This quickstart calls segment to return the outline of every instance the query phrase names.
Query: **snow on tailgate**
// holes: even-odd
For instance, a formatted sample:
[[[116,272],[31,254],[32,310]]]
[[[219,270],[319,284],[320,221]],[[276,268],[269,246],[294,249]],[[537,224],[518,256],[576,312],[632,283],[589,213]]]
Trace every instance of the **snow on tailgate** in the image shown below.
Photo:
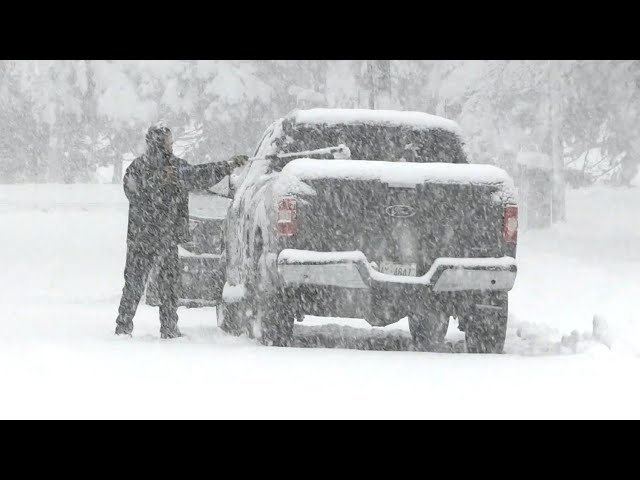
[[[318,108],[306,110],[297,110],[294,115],[296,123],[309,124],[324,124],[328,125],[343,124],[366,124],[400,126],[427,129],[441,129],[461,135],[460,125],[451,120],[422,112],[410,111],[377,110],[359,109],[329,109]]]
[[[435,163],[407,163],[359,160],[319,160],[304,158],[294,160],[285,166],[282,172],[286,175],[297,177],[302,180],[308,180],[328,178],[362,180],[374,180],[395,185],[415,185],[423,183],[439,183],[501,185],[507,190],[513,190],[513,182],[511,178],[503,169],[490,165]]]

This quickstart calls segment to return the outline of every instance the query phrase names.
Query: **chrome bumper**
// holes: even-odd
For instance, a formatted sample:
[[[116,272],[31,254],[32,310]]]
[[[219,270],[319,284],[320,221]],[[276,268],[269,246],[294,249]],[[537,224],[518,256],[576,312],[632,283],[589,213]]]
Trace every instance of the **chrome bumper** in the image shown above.
[[[317,252],[288,249],[282,251],[277,258],[277,269],[280,280],[285,286],[310,285],[319,285],[366,289],[377,284],[425,286],[436,292],[474,290],[511,290],[515,282],[517,270],[515,259],[511,257],[493,258],[438,258],[426,274],[416,277],[398,276],[381,273],[374,268],[363,253],[358,251],[348,252]]]

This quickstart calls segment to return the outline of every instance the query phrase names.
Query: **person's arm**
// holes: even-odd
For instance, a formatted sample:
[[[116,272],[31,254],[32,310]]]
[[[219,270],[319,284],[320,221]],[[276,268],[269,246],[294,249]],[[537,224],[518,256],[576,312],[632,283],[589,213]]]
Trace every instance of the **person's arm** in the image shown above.
[[[209,188],[217,184],[226,176],[231,174],[235,168],[241,167],[247,162],[248,157],[244,155],[236,155],[226,161],[206,163],[207,164],[192,165],[181,159],[178,167],[181,172],[180,176],[188,190],[201,190]]]
[[[135,200],[140,192],[139,191],[139,187],[137,179],[137,170],[135,161],[133,161],[126,170],[125,174],[123,178],[123,186],[124,192],[129,201]]]

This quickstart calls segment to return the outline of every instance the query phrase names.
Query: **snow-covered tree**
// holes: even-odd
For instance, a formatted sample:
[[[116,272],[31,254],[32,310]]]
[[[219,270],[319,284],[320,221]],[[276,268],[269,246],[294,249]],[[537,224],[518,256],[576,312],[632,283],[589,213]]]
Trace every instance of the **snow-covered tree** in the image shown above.
[[[190,162],[210,161],[237,153],[251,153],[265,127],[294,108],[321,107],[368,108],[370,96],[367,60],[319,60],[83,61],[0,61],[0,121],[7,132],[0,145],[0,174],[5,181],[87,181],[97,165],[114,165],[114,181],[120,181],[123,156],[142,153],[146,128],[160,121],[173,129],[177,149]],[[571,184],[601,181],[622,185],[634,177],[640,158],[640,135],[635,127],[639,118],[640,68],[638,61],[396,61],[389,61],[389,98],[375,107],[425,111],[457,120],[465,131],[470,160],[510,167],[520,149],[553,153],[555,131]]]

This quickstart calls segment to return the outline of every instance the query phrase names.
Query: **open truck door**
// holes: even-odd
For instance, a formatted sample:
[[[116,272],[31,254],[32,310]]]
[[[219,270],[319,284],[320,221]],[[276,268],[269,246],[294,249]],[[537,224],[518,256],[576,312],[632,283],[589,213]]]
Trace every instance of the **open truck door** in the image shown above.
[[[221,302],[225,278],[226,263],[224,254],[225,244],[225,218],[231,200],[225,196],[214,192],[217,186],[210,191],[191,192],[189,201],[191,242],[179,245],[179,257],[181,276],[178,288],[179,304],[190,308],[208,306],[214,306]],[[153,267],[146,288],[145,303],[152,306],[159,306],[158,287],[158,267]],[[219,183],[229,183],[226,179]]]

